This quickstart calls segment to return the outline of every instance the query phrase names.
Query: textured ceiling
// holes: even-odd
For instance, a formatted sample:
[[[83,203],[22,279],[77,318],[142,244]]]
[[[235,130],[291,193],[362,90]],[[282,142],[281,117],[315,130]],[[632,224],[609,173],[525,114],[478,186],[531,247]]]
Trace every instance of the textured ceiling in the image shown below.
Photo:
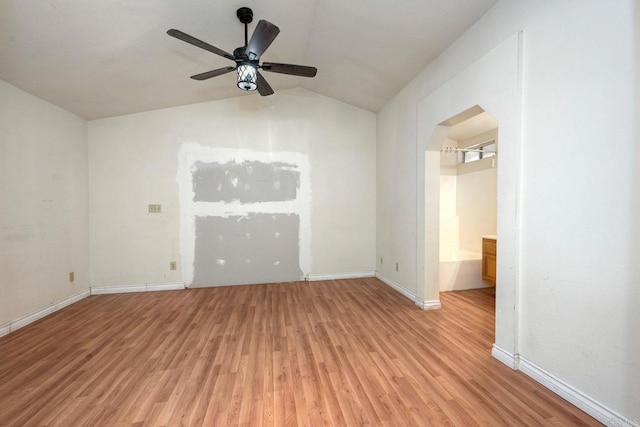
[[[235,86],[235,72],[204,81],[191,80],[190,75],[234,64],[233,62],[170,37],[165,32],[173,27],[229,52],[243,44],[243,27],[234,15],[239,6],[252,7],[255,19],[249,29],[250,34],[258,20],[265,19],[277,25],[282,31],[261,59],[265,61],[310,65],[318,68],[318,77],[310,79],[264,72],[265,76],[275,91],[293,87],[302,87],[332,98],[375,112],[497,2],[497,0],[406,0],[399,2],[384,0],[191,0],[187,1],[165,0],[1,0],[0,5],[0,78],[24,90],[88,119],[106,117],[237,96],[260,96],[242,92]]]

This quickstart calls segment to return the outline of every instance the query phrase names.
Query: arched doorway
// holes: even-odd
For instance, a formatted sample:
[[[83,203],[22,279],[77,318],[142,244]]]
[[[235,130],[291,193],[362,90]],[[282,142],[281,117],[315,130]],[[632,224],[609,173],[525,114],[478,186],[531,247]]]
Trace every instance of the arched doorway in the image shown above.
[[[417,158],[417,255],[418,262],[416,304],[426,309],[439,307],[439,281],[440,149],[452,126],[485,111],[489,112],[500,124],[500,147],[501,167],[498,172],[498,234],[501,238],[498,244],[498,251],[501,255],[497,271],[496,306],[496,335],[492,355],[517,369],[518,355],[518,322],[519,236],[519,188],[521,169],[521,142],[520,138],[521,92],[520,82],[521,68],[521,34],[519,33],[506,40],[472,64],[459,74],[425,97],[418,105]]]

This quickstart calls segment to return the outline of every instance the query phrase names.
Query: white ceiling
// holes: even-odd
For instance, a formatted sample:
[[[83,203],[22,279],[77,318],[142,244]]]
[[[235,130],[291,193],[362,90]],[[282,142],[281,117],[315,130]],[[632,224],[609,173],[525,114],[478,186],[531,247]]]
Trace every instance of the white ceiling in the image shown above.
[[[316,66],[319,74],[312,79],[269,73],[263,74],[277,93],[281,89],[299,87],[375,112],[483,15],[498,0],[406,0],[395,2],[385,0],[99,0],[1,0],[0,5],[0,78],[24,90],[88,119],[100,118],[243,95],[260,96],[256,93],[245,94],[235,87],[235,72],[204,81],[191,80],[190,75],[234,64],[228,60],[168,36],[165,31],[173,27],[229,52],[244,43],[243,27],[234,15],[238,7],[247,6],[254,10],[254,21],[250,26],[250,35],[259,19],[265,19],[277,25],[281,32],[261,60]]]
[[[498,127],[498,123],[488,112],[482,112],[451,127],[449,132],[447,138],[460,142]]]

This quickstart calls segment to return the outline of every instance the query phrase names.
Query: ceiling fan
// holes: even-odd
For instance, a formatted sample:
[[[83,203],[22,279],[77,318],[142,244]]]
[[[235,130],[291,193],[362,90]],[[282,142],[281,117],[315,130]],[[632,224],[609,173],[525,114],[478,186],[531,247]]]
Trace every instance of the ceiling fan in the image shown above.
[[[176,29],[167,30],[168,35],[236,62],[236,66],[229,66],[190,76],[196,80],[204,80],[237,70],[238,81],[237,86],[241,89],[249,91],[257,90],[262,96],[272,95],[274,91],[258,70],[262,69],[266,71],[284,74],[307,77],[315,77],[317,71],[316,67],[288,64],[263,62],[260,66],[259,59],[280,32],[277,26],[265,20],[260,20],[249,41],[247,25],[253,21],[253,11],[247,7],[242,7],[237,10],[236,16],[244,26],[245,44],[235,49],[232,55],[218,48]]]

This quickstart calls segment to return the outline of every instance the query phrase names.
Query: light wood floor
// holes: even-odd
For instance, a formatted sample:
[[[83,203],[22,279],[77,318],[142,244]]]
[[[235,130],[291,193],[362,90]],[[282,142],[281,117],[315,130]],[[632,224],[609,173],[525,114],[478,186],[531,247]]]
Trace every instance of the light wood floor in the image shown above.
[[[264,425],[387,425],[392,426],[471,425],[600,425],[593,419],[521,373],[513,371],[490,356],[494,318],[492,289],[441,294],[443,310],[425,312],[376,279],[263,285],[115,295],[92,296],[0,339],[0,426],[55,425],[76,426],[159,425],[173,426]]]

